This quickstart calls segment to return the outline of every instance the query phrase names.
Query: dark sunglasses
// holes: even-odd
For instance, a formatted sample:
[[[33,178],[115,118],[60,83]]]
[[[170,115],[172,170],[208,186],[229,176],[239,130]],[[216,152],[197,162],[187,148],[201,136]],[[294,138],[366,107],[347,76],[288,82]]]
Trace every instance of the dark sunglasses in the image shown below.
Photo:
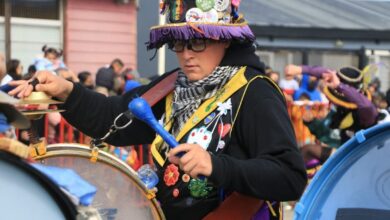
[[[190,39],[192,40],[184,41],[177,41],[168,43],[168,48],[173,51],[176,52],[183,52],[185,48],[186,48],[195,52],[201,52],[205,50],[206,48],[207,43],[211,41],[207,39]]]

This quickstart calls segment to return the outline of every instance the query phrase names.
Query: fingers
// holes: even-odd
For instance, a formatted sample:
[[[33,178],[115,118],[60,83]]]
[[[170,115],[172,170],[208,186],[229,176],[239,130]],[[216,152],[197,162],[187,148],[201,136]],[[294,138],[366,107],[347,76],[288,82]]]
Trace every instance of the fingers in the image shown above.
[[[47,73],[51,74],[50,72],[44,71],[40,71],[35,74],[33,78],[27,81],[25,80],[11,81],[9,84],[12,86],[16,86],[16,88],[10,91],[8,94],[12,96],[16,96],[20,98],[23,98],[29,96],[34,89],[35,87],[35,90],[40,91],[39,88],[40,83],[45,83],[47,80]]]
[[[174,148],[169,151],[169,155],[174,156],[181,152],[186,152],[190,150],[191,149],[191,145],[187,144],[182,144],[178,145],[178,146]]]
[[[196,178],[197,178],[197,177],[199,173],[198,162],[194,160],[192,160],[185,164],[181,165],[180,169],[184,171],[186,173],[190,175],[191,177]]]
[[[211,157],[209,153],[200,146],[196,144],[181,144],[171,150],[168,154],[168,158],[170,162],[179,165],[180,169],[191,176],[196,179],[198,175],[210,176],[212,169]],[[187,152],[183,156],[179,158],[177,154],[181,152]]]
[[[34,89],[34,85],[30,84],[28,84],[27,87],[26,86],[23,92],[18,94],[18,97],[22,98],[24,97],[28,97]]]
[[[26,83],[28,81],[24,80],[18,80],[14,81],[10,81],[8,84],[12,86],[18,86]]]
[[[17,87],[15,88],[9,92],[8,93],[9,95],[14,96],[18,94],[22,91],[28,86],[28,82],[24,80],[21,80],[17,81],[11,81],[8,85],[15,86]]]

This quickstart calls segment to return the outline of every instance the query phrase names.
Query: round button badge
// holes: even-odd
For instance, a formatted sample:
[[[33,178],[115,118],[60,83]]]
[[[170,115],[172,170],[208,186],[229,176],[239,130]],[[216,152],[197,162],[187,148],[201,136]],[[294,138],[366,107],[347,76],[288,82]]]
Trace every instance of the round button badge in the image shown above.
[[[218,22],[218,13],[215,9],[211,9],[210,11],[204,13],[204,19],[202,19],[206,22]]]
[[[214,0],[196,0],[196,7],[200,9],[205,12],[208,11],[213,8],[215,4]]]
[[[216,10],[221,12],[227,10],[229,6],[230,2],[230,0],[215,0],[215,4],[214,7]]]
[[[197,8],[192,8],[188,10],[186,14],[186,21],[189,22],[199,22],[203,21],[204,15],[203,11],[201,9]]]

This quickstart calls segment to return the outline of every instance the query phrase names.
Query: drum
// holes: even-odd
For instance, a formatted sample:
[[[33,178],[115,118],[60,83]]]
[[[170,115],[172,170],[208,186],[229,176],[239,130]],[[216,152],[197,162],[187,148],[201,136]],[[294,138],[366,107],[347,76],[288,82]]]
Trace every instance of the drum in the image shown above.
[[[77,212],[76,208],[65,194],[49,179],[43,174],[27,163],[22,159],[8,152],[0,151],[0,218],[3,219],[55,219],[59,220],[68,219],[76,219]]]
[[[88,146],[76,144],[55,144],[47,146],[47,153],[41,156],[37,156],[35,159],[43,164],[48,165],[69,168],[77,172],[82,178],[86,180],[97,188],[97,192],[92,204],[93,207],[96,208],[103,219],[135,219],[139,220],[148,219],[165,219],[162,211],[157,201],[154,197],[154,193],[150,192],[137,176],[137,173],[125,163],[113,156],[103,151],[99,151],[97,162],[94,163],[90,161],[91,155],[91,150]]]
[[[301,199],[296,205],[294,219],[300,220],[307,219],[322,219],[327,220],[331,219],[342,220],[390,219],[390,123],[375,126],[369,129],[360,131],[351,139],[347,142],[331,156],[314,177]]]

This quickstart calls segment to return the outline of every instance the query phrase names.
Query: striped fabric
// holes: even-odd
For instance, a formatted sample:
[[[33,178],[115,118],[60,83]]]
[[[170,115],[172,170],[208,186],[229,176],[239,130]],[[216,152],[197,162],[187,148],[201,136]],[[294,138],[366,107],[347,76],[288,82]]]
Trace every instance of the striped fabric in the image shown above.
[[[230,79],[240,68],[236,66],[218,66],[210,75],[203,79],[194,82],[190,82],[186,76],[184,72],[179,72],[178,79],[177,78],[174,94],[173,110],[172,115],[173,116],[169,117],[174,119],[172,133],[176,136],[185,123],[191,116],[204,100],[206,100],[212,97],[216,94],[218,90],[222,88]]]

